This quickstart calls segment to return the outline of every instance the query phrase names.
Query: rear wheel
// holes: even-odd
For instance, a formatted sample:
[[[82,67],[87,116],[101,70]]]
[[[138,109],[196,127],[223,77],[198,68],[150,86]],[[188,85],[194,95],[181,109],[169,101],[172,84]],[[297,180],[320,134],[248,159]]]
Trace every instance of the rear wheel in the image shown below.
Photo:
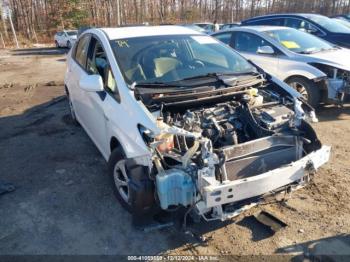
[[[321,93],[320,95],[320,90],[313,81],[303,77],[296,76],[290,78],[286,81],[288,85],[289,85],[297,91],[307,100],[309,104],[315,108],[319,105],[320,99]]]

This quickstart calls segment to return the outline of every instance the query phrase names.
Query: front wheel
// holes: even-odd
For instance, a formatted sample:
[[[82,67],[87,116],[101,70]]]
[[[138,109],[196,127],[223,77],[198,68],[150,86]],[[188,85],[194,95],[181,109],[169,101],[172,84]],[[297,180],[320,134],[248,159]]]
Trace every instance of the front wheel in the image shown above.
[[[320,95],[320,90],[313,81],[303,77],[296,76],[288,79],[286,82],[289,85],[301,94],[307,101],[311,106],[315,108],[319,105],[320,99],[321,93]]]
[[[74,125],[79,126],[79,123],[76,116],[75,111],[73,104],[73,103],[70,96],[67,87],[66,89],[66,94],[68,101],[70,113],[72,121]]]
[[[131,160],[126,158],[121,148],[117,148],[112,151],[108,163],[109,174],[114,193],[121,205],[129,212],[133,215],[133,223],[140,226],[153,216],[154,212],[156,212],[158,207],[155,201],[155,188],[154,181],[150,179],[148,167],[136,164]]]

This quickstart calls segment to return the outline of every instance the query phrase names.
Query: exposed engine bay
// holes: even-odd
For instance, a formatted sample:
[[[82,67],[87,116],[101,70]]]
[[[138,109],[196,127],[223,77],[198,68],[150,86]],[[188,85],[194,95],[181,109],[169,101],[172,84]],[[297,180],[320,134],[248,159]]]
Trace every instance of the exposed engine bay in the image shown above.
[[[138,92],[137,98],[147,106],[156,118],[157,125],[162,132],[154,134],[148,130],[140,128],[144,139],[151,149],[153,165],[150,169],[150,176],[155,183],[156,202],[164,211],[179,206],[188,207],[197,215],[209,220],[219,219],[223,220],[237,215],[264,195],[294,188],[305,184],[309,178],[309,174],[314,172],[319,166],[328,161],[329,149],[322,146],[311,126],[306,121],[307,116],[316,119],[313,114],[304,113],[302,102],[260,77],[244,79],[240,85],[235,81],[235,85],[222,88],[203,87],[195,92],[188,93],[182,89],[180,93],[174,92],[164,92],[166,89],[154,89],[152,94],[148,89],[143,93],[141,88]],[[313,152],[322,150],[322,160],[318,153],[312,160]],[[186,99],[178,100],[179,96]]]
[[[345,94],[346,95],[350,94],[350,72],[342,69],[337,68],[324,64],[312,63],[312,65],[327,75],[327,77],[325,85],[323,88],[327,90],[327,94],[326,98],[339,101],[342,103],[345,98]]]

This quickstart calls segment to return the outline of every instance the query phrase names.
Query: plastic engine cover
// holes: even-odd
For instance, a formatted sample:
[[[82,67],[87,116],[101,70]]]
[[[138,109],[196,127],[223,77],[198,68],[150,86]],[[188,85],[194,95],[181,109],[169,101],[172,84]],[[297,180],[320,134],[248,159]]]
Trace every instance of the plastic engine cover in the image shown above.
[[[157,175],[156,177],[157,191],[160,202],[161,209],[166,209],[172,205],[180,205],[187,206],[194,203],[196,191],[192,179],[188,174],[183,171],[179,169],[171,169]]]

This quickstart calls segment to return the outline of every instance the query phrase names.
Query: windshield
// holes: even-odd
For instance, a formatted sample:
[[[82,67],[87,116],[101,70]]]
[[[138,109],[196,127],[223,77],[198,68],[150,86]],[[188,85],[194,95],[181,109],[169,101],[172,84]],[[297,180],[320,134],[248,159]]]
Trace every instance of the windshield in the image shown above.
[[[242,57],[230,48],[211,37],[203,35],[164,35],[162,36],[152,36],[124,39],[112,40],[111,44],[119,66],[125,79],[128,84],[137,83],[167,83],[210,74],[241,74],[251,72],[256,72],[256,69]]]
[[[274,30],[266,31],[264,33],[278,41],[282,45],[292,51],[298,53],[312,53],[321,51],[325,50],[329,50],[334,48],[334,46],[327,42],[319,38],[307,33],[294,29],[282,29],[278,30]]]
[[[77,35],[77,31],[67,31],[66,33],[70,36],[76,36]]]
[[[350,22],[347,20],[338,18],[334,18],[332,19],[340,23],[349,28],[350,28]]]
[[[350,33],[350,29],[340,23],[329,18],[324,16],[318,15],[308,15],[310,16],[305,16],[309,19],[323,27],[327,30],[334,33]]]

